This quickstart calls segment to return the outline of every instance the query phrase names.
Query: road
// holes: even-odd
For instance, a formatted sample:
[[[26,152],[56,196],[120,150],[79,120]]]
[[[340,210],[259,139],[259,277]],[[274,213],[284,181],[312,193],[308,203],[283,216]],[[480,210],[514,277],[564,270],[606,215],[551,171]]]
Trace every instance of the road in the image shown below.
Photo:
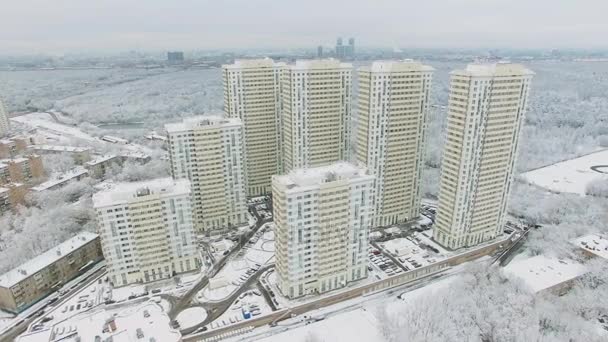
[[[105,274],[106,270],[104,266],[87,277],[84,281],[80,283],[63,296],[52,305],[54,308],[60,306],[67,301],[84,288],[96,281]],[[0,342],[9,341],[14,341],[18,336],[27,331],[30,324],[39,318],[41,314],[33,313],[30,318],[25,318],[22,322],[7,330],[0,338]],[[37,311],[42,313],[48,306],[46,306]]]
[[[345,291],[315,300],[311,302],[305,303],[289,308],[279,310],[258,318],[254,318],[227,326],[219,328],[196,335],[187,336],[183,336],[183,342],[201,341],[208,338],[225,334],[229,334],[234,331],[249,327],[260,327],[278,321],[290,318],[293,315],[301,315],[310,311],[318,309],[359,297],[362,295],[361,288],[353,288],[353,289]],[[441,277],[445,276],[442,272],[424,277],[390,290],[391,294],[395,292],[405,292],[413,290],[425,285],[430,281],[434,281]],[[279,326],[280,329],[285,326]]]
[[[230,249],[229,253],[217,261],[200,281],[196,284],[183,296],[178,298],[170,295],[161,295],[161,297],[167,300],[171,303],[171,308],[168,314],[171,320],[175,319],[179,313],[188,308],[198,306],[206,306],[202,304],[194,304],[193,300],[197,293],[204,289],[209,284],[209,279],[216,275],[226,264],[229,259],[241,250],[261,227],[273,220],[264,218],[257,212],[255,206],[261,203],[255,203],[250,206],[252,213],[256,218],[256,222],[253,228],[246,233],[242,235],[236,246]],[[197,326],[181,330],[183,335],[189,334],[195,331],[199,328],[207,324],[227,310],[228,308],[241,293],[248,289],[252,284],[256,282],[260,275],[272,265],[268,265],[261,268],[244,283],[237,291],[229,297],[219,302],[215,302],[209,305],[207,319],[202,323]]]
[[[256,283],[261,275],[270,268],[274,267],[274,264],[270,264],[262,267],[251,276],[247,281],[228,297],[220,301],[214,302],[208,302],[190,306],[191,307],[197,306],[205,308],[208,315],[204,321],[197,325],[192,327],[180,330],[180,331],[184,336],[192,333],[215,320],[228,310],[228,309],[241,294],[251,289],[252,285]]]

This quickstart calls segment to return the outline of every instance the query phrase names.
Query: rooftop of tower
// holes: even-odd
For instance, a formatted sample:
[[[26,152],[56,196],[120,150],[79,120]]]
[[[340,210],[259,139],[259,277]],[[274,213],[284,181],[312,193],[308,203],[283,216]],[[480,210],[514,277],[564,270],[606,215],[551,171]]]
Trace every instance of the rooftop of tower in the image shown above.
[[[351,163],[341,161],[329,165],[311,168],[304,168],[293,170],[285,175],[273,176],[273,181],[283,185],[290,189],[298,187],[305,187],[318,186],[325,183],[341,180],[357,179],[365,177],[370,179],[374,176],[368,175],[366,167],[360,167]]]
[[[506,62],[499,62],[497,63],[474,63],[467,65],[466,69],[455,70],[450,73],[453,74],[468,76],[488,77],[501,76],[522,76],[533,75],[535,73],[521,64]]]
[[[242,126],[241,120],[237,118],[227,118],[223,116],[219,115],[212,115],[208,116],[200,116],[185,118],[182,122],[166,124],[165,128],[168,133],[181,132],[193,129],[197,127],[214,126],[220,126],[224,127],[235,126]]]
[[[157,194],[168,195],[185,195],[190,193],[190,182],[186,179],[173,180],[175,179],[169,177],[139,182],[128,182],[111,184],[109,187],[93,195],[94,208],[125,204],[139,197]]]
[[[435,69],[431,66],[422,64],[421,62],[410,59],[398,60],[400,61],[387,60],[385,61],[381,60],[372,62],[372,64],[368,66],[364,66],[359,68],[360,71],[377,72],[399,72],[422,71],[434,71]]]
[[[222,68],[227,69],[245,69],[249,68],[272,67],[281,67],[287,64],[283,62],[276,62],[272,59],[267,57],[266,58],[252,59],[239,59],[235,60],[233,64],[228,64],[222,65]]]
[[[352,63],[344,63],[337,59],[333,58],[328,58],[324,59],[296,60],[295,64],[287,65],[286,68],[293,70],[301,70],[324,69],[352,69],[353,67]]]

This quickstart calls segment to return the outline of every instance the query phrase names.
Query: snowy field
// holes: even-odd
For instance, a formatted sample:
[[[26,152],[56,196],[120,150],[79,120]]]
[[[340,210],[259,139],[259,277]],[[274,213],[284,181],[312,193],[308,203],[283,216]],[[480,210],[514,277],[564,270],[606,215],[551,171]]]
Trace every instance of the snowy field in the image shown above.
[[[574,159],[568,160],[524,173],[522,175],[524,179],[533,184],[552,191],[585,195],[586,186],[592,181],[599,179],[608,179],[608,149],[593,153]],[[591,167],[596,166],[605,166],[606,167],[598,169],[606,173],[603,173],[592,170]]]
[[[183,329],[189,328],[201,323],[206,319],[207,313],[205,309],[201,307],[193,307],[184,310],[177,315],[176,319],[180,325],[180,328]]]
[[[228,340],[231,341],[247,341],[280,342],[284,341],[297,342],[319,341],[346,342],[358,341],[379,342],[390,342],[383,334],[383,330],[379,315],[379,308],[386,308],[388,313],[398,315],[406,306],[418,305],[426,297],[445,290],[451,283],[457,279],[454,275],[431,283],[423,287],[406,292],[401,296],[403,300],[396,300],[394,294],[389,296],[383,293],[369,298],[359,298],[322,309],[309,312],[306,316],[315,317],[325,316],[325,320],[307,324],[301,316],[280,322],[278,327],[270,329],[262,328],[255,330],[251,334]]]

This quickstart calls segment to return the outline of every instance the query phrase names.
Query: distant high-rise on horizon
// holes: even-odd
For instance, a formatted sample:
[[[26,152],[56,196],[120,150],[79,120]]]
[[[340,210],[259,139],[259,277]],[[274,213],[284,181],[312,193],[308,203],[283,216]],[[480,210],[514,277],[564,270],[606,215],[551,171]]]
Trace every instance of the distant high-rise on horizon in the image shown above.
[[[180,63],[184,61],[184,53],[181,51],[175,51],[171,52],[167,52],[167,61],[170,63]]]
[[[319,45],[317,48],[317,58],[323,58],[323,46]]]
[[[283,166],[285,172],[295,169],[326,165],[331,163],[349,158],[349,147],[352,82],[352,63],[343,63],[335,59],[322,59],[320,60],[298,60],[295,64],[286,66],[283,73],[281,89],[282,107]]]
[[[506,63],[496,64],[473,64],[462,70],[453,71],[451,75],[446,136],[441,168],[438,214],[433,232],[434,239],[444,246],[453,249],[475,245],[495,238],[502,230],[505,218],[518,149],[520,133],[526,110],[530,84],[534,73],[522,65]]]
[[[4,106],[2,101],[0,99],[0,137],[2,137],[8,134],[10,127],[8,116],[8,114]]]
[[[245,156],[247,171],[248,196],[257,196],[271,193],[271,176],[282,173],[280,110],[280,83],[284,63],[276,63],[270,59],[258,59],[256,60],[237,60],[231,65],[222,65],[224,93],[224,112],[226,116],[241,119],[244,127]]]
[[[243,128],[241,120],[237,118],[225,118],[221,116],[199,116],[185,119],[181,122],[164,125],[168,135],[169,152],[172,176],[176,179],[189,179],[191,183],[193,200],[193,217],[197,231],[207,231],[213,229],[221,229],[248,223],[246,196],[247,188],[247,174],[244,155]]]
[[[433,68],[415,61],[378,61],[369,66],[358,68],[358,118],[359,122],[356,143],[356,159],[366,165],[370,173],[376,176],[373,196],[375,204],[373,226],[383,226],[405,222],[418,217],[421,203],[421,182],[425,151],[426,132]]]
[[[336,40],[335,53],[336,58],[341,59],[345,59],[349,60],[354,58],[355,52],[355,39],[353,38],[349,38],[348,42],[348,46],[343,44],[343,39],[340,37]]]

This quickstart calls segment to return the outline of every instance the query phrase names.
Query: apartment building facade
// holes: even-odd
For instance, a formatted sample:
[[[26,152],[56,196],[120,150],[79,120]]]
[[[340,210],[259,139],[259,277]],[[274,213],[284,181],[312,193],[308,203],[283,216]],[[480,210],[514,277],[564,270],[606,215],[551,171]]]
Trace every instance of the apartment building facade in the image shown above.
[[[407,61],[376,61],[369,66],[358,68],[358,128],[356,140],[356,157],[358,162],[366,165],[370,173],[375,174],[375,182],[373,194],[375,204],[373,226],[384,226],[409,221],[419,216],[421,197],[421,182],[425,152],[426,133],[433,68],[417,62]]]
[[[243,122],[243,128],[247,174],[247,196],[257,196],[271,193],[271,176],[282,173],[280,107],[280,87],[282,70],[286,64],[267,59],[243,60],[237,60],[232,64],[222,66],[224,95],[224,112],[227,117],[238,118]]]
[[[341,62],[335,59],[323,59],[319,60],[298,60],[295,64],[286,66],[282,74],[281,94],[282,106],[281,121],[282,127],[283,163],[284,172],[288,172],[295,169],[328,165],[334,162],[348,160],[350,148],[350,127],[352,82],[352,64]]]
[[[8,117],[8,113],[5,108],[2,101],[0,99],[0,137],[2,137],[8,134],[9,132],[10,126]]]
[[[90,232],[83,232],[38,256],[0,276],[0,308],[13,313],[21,312],[53,292],[72,279],[83,273],[95,264],[103,259],[98,235]]]
[[[28,147],[31,143],[31,138],[25,137],[13,137],[6,139],[0,139],[0,159],[5,159],[17,157],[17,156],[26,152]]]
[[[25,196],[27,193],[27,189],[24,184],[18,183],[8,183],[0,186],[0,216],[1,216],[10,211],[16,209],[18,205],[24,203]]]
[[[190,182],[186,179],[174,180],[170,178],[162,178],[149,181],[117,184],[112,188],[94,194],[93,201],[103,254],[106,259],[110,281],[116,286],[122,286],[134,283],[145,283],[170,278],[176,274],[198,270],[200,263],[197,252],[192,215]]]
[[[218,116],[207,116],[186,119],[180,123],[169,124],[165,125],[168,135],[170,160],[172,174],[175,179],[185,178],[191,181],[193,196],[193,210],[195,225],[198,231],[206,231],[244,224],[248,221],[247,194],[247,171],[244,159],[244,149],[243,126],[241,120],[237,118],[226,118]]]
[[[4,159],[0,160],[0,184],[13,183],[33,184],[40,180],[44,177],[44,170],[41,156],[35,155],[29,155],[22,157],[18,157],[11,159]]]
[[[285,175],[273,176],[273,207],[276,241],[276,269],[278,277],[278,285],[284,295],[290,298],[322,293],[346,286],[350,282],[367,277],[367,260],[370,220],[373,215],[371,196],[374,177],[368,174],[365,168],[361,168],[347,162],[338,162],[326,166],[294,170]]]
[[[496,64],[473,64],[462,70],[456,70],[451,73],[447,131],[441,167],[439,202],[436,224],[434,231],[434,239],[446,247],[453,249],[475,245],[495,238],[502,230],[504,223],[513,176],[519,143],[519,137],[527,106],[529,90],[533,72],[519,64],[500,63]]]

